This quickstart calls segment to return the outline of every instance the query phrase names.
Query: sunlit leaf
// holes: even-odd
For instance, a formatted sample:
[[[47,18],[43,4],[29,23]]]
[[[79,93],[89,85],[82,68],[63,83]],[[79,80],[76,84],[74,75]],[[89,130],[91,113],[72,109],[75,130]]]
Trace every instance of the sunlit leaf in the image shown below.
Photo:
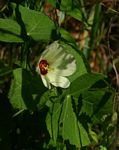
[[[20,19],[18,21],[21,26],[21,27],[23,31],[26,30],[27,35],[31,37],[33,39],[37,41],[40,40],[49,40],[54,33],[55,27],[54,22],[47,16],[42,12],[34,11],[36,10],[31,10],[27,8],[20,5],[12,4],[12,5],[15,10],[14,9],[17,19]],[[20,14],[21,16],[21,18],[18,18],[19,16]]]
[[[76,8],[71,11],[67,12],[67,14],[80,21],[83,21],[82,14],[82,12],[78,9]]]
[[[111,113],[112,111],[112,99],[110,99],[112,94],[108,92],[106,92],[102,90],[96,90],[94,91],[84,91],[84,93],[82,95],[82,107],[81,112],[84,112],[88,114],[86,115],[90,115],[89,116],[98,114],[98,118],[100,115],[100,117],[105,114],[107,113]]]
[[[46,120],[47,127],[50,135],[54,143],[55,144],[56,144],[58,135],[59,121],[60,114],[61,110],[61,104],[59,103],[54,103],[52,106],[52,111],[50,112],[48,112]]]
[[[0,41],[9,42],[21,42],[19,43],[23,42],[22,38],[20,37],[21,31],[19,24],[15,21],[10,19],[4,19],[0,18]]]
[[[68,41],[68,44],[69,42],[72,46],[77,47],[76,44],[75,40],[73,38],[70,34],[70,33],[65,30],[66,29],[61,28],[60,30],[61,38],[62,38],[67,41]]]
[[[60,121],[60,131],[64,140],[69,140],[70,144],[75,145],[78,147],[82,146],[81,145],[80,142],[79,133],[78,124],[74,111],[73,113],[72,102],[70,96],[68,95],[65,99],[63,103],[62,111]]]
[[[13,78],[12,83],[10,88],[9,95],[10,101],[12,105],[15,109],[23,110],[28,109],[33,109],[33,110],[35,109],[37,104],[40,100],[40,98],[44,91],[46,90],[42,84],[42,82],[38,77],[34,77],[30,74],[31,73],[25,70],[22,70],[20,67],[19,69],[15,69],[13,72],[14,80]]]
[[[97,82],[100,80],[105,78],[105,76],[101,74],[100,74],[87,73],[79,77],[71,83],[70,90],[70,94],[77,96],[78,96],[81,94],[79,93],[90,88]]]
[[[11,19],[0,19],[0,41],[9,42],[23,42],[24,40],[28,40],[24,37],[29,36],[33,39],[37,41],[42,40],[47,40],[51,39],[52,35],[54,35],[55,26],[52,20],[42,12],[34,11],[36,10],[31,10],[27,8],[20,5],[12,4],[13,9],[16,17],[16,21]]]
[[[80,122],[78,122],[79,131],[81,144],[83,146],[89,145],[90,143],[89,137],[87,131],[86,130]]]

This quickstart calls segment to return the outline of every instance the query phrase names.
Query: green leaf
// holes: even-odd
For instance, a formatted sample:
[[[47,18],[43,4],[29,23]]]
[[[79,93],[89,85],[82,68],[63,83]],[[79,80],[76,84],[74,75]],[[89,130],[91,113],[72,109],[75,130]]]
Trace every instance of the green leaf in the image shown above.
[[[98,122],[99,122],[99,121],[102,117],[103,116],[108,114],[112,114],[113,106],[113,102],[115,93],[111,91],[107,91],[103,96],[104,97],[100,97],[100,101],[99,102],[96,106],[94,112],[92,116],[93,121]]]
[[[51,109],[51,112],[48,112],[46,119],[46,122],[47,128],[49,132],[50,136],[52,139],[55,145],[56,145],[58,134],[59,119],[61,110],[61,104],[59,103],[54,103],[50,109]]]
[[[83,74],[83,75],[79,77],[71,83],[70,90],[70,94],[75,96],[78,97],[79,97],[79,96],[81,92],[86,90],[90,88],[92,87],[90,86],[93,86],[97,81],[102,80],[106,77],[102,74],[87,73],[85,74]]]
[[[40,109],[44,108],[45,105],[47,105],[51,102],[49,102],[50,100],[50,94],[51,94],[49,90],[48,90],[42,94],[40,98],[40,100],[37,104],[37,105],[38,110],[42,110]],[[47,104],[47,103],[48,103],[48,104]]]
[[[79,21],[83,21],[82,13],[79,9],[75,8],[71,11],[67,12],[67,15],[69,15],[78,20]]]
[[[5,66],[4,62],[0,62],[0,78],[10,74],[11,72],[12,74],[12,69],[9,67]]]
[[[74,56],[76,60],[76,65],[77,69],[76,67],[76,72],[72,75],[68,77],[71,82],[73,81],[82,75],[86,73],[87,73],[87,66],[85,65],[87,65],[85,60],[81,53],[77,52],[76,49],[69,45],[62,42],[60,42],[62,47],[68,52]]]
[[[89,126],[89,133],[91,138],[92,138],[95,143],[98,143],[98,135],[96,134],[97,133],[92,130],[90,124]]]
[[[95,91],[84,91],[84,93],[82,95],[82,107],[81,112],[83,112],[88,113],[86,114],[90,116],[96,111],[98,104],[99,106],[99,104],[101,100],[105,94],[105,91],[102,91],[99,90]]]
[[[100,3],[97,3],[95,6],[95,12],[93,21],[93,25],[92,26],[90,39],[89,46],[90,47],[89,52],[89,56],[91,51],[92,50],[93,50],[95,42],[94,43],[96,36],[98,29],[99,31],[99,26],[101,15],[101,11],[102,7]]]
[[[69,140],[70,144],[75,145],[78,147],[82,146],[81,145],[80,142],[79,133],[78,124],[74,111],[73,113],[72,103],[70,95],[67,95],[63,103],[62,111],[60,119],[60,131],[62,136],[64,140]]]
[[[90,142],[87,131],[86,130],[80,122],[78,122],[79,131],[81,144],[83,146],[85,146],[90,144]]]
[[[76,98],[76,103],[75,103],[78,108],[80,104],[80,108],[77,109],[81,112],[79,113],[82,114],[84,113],[89,116],[95,121],[97,121],[102,118],[103,115],[112,113],[112,109],[114,96],[114,92],[112,88],[111,89],[109,83],[105,80],[105,76],[101,74],[88,73],[81,76],[72,82],[70,87],[66,94],[70,94]]]
[[[0,41],[7,42],[21,42],[19,43],[23,42],[22,37],[21,39],[20,34],[21,30],[19,25],[16,21],[8,19],[4,19],[0,18]]]
[[[60,7],[61,10],[64,11],[70,11],[72,8],[72,0],[61,0]]]
[[[17,5],[12,3],[13,11],[16,17],[16,19],[17,21],[10,19],[0,19],[0,32],[1,36],[0,37],[0,41],[9,42],[23,42],[23,37],[26,36],[26,35],[31,37],[32,39],[37,41],[42,40],[48,40],[52,38],[50,37],[54,34],[55,26],[52,20],[47,16],[44,13],[33,10],[31,10],[27,8],[20,5]]]
[[[12,4],[12,5],[15,10],[14,10],[16,14],[17,19],[19,22],[19,23],[24,30],[26,30],[27,35],[31,37],[33,39],[37,41],[42,40],[47,40],[51,39],[51,37],[54,31],[52,30],[55,30],[55,26],[53,21],[47,16],[42,12],[34,11],[36,10],[31,10],[27,8],[20,5],[18,5]],[[19,15],[21,15],[21,18],[19,18]],[[23,28],[23,23],[25,26]]]
[[[72,36],[70,35],[71,34],[64,29],[62,27],[60,30],[61,38],[62,38],[71,44],[72,46],[77,47],[76,43]]]
[[[93,117],[91,118],[95,121],[99,121],[102,117],[104,115],[112,113],[113,102],[114,94],[115,93],[113,93],[107,89],[107,90],[108,91],[104,90],[98,89],[100,90],[89,91],[85,91],[80,95],[82,96],[82,100],[80,99],[82,101],[82,105],[81,108],[80,113],[86,113],[88,116]]]
[[[42,84],[42,81],[36,76],[32,76],[31,73],[25,70],[22,70],[20,67],[19,69],[15,69],[13,72],[14,80],[13,78],[9,93],[10,103],[12,104],[13,108],[21,110],[30,109],[34,109],[32,110],[36,109],[36,105],[39,103],[41,95],[46,91],[44,90],[46,90]]]
[[[100,150],[107,150],[107,148],[105,146],[101,145],[100,146]]]
[[[47,0],[48,4],[49,3],[54,7],[56,7],[56,0]]]

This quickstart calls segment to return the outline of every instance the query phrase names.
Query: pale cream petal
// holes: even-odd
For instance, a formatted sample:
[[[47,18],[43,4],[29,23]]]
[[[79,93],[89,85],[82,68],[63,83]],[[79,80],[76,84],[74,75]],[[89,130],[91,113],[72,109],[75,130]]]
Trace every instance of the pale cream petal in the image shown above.
[[[41,57],[39,61],[42,59],[48,60],[47,61],[49,64],[49,68],[51,71],[55,71],[55,72],[57,75],[66,76],[72,75],[76,70],[76,62],[74,56],[68,53],[67,52],[67,51],[62,48],[58,42],[59,41],[55,41],[55,42],[48,46],[46,50],[41,54]]]
[[[40,74],[42,79],[44,86],[50,89],[51,88],[51,84],[57,87],[60,87],[65,88],[69,87],[70,83],[70,81],[64,76],[69,76],[73,74],[76,70],[76,61],[74,57],[62,48],[58,42],[59,41],[55,41],[55,42],[48,46],[44,52],[41,55],[39,62],[43,59],[45,59],[48,63],[49,64],[48,73],[46,75],[42,75]],[[39,68],[37,65],[36,71],[40,73],[40,69]]]
[[[51,44],[48,46],[47,47],[41,55],[40,60],[43,59],[47,60],[49,64],[51,64],[60,57],[65,54],[65,52],[58,42],[59,41],[55,41],[55,42]]]
[[[63,76],[69,76],[73,74],[76,70],[76,61],[72,55],[71,54],[68,54],[64,55],[61,59],[61,56],[59,59],[55,60],[55,62],[49,67],[54,68],[54,72],[58,75]]]
[[[50,89],[51,89],[50,81],[49,80],[47,76],[45,75],[41,75],[41,78],[43,82],[44,86]]]
[[[36,72],[40,74],[40,70],[38,64],[36,67]]]
[[[47,75],[51,84],[57,87],[66,88],[68,88],[70,86],[70,82],[68,78],[60,76],[56,76],[58,75],[52,73],[48,73],[48,75]]]

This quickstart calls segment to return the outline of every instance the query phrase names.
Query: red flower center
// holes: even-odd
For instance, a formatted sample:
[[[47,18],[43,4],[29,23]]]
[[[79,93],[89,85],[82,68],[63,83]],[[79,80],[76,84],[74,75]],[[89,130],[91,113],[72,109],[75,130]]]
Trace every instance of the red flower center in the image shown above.
[[[41,60],[39,64],[40,71],[42,75],[46,75],[48,72],[48,67],[49,65],[47,61],[45,60]]]

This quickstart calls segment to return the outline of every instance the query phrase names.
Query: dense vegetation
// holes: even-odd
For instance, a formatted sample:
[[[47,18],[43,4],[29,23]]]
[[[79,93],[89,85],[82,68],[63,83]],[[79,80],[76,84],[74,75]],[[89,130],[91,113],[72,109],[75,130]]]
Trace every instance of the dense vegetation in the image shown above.
[[[3,150],[85,150],[119,150],[119,131],[118,127],[119,121],[118,117],[119,111],[119,50],[119,1],[117,0],[85,0],[87,1],[79,0],[8,0],[10,1],[1,0],[0,3],[0,149]],[[61,67],[57,68],[59,72],[51,78],[50,69],[47,68],[51,65],[43,58],[48,58],[50,62],[52,59],[52,65],[57,67],[57,63],[61,63]],[[64,67],[68,65],[68,69]],[[61,57],[65,55],[67,57]]]

